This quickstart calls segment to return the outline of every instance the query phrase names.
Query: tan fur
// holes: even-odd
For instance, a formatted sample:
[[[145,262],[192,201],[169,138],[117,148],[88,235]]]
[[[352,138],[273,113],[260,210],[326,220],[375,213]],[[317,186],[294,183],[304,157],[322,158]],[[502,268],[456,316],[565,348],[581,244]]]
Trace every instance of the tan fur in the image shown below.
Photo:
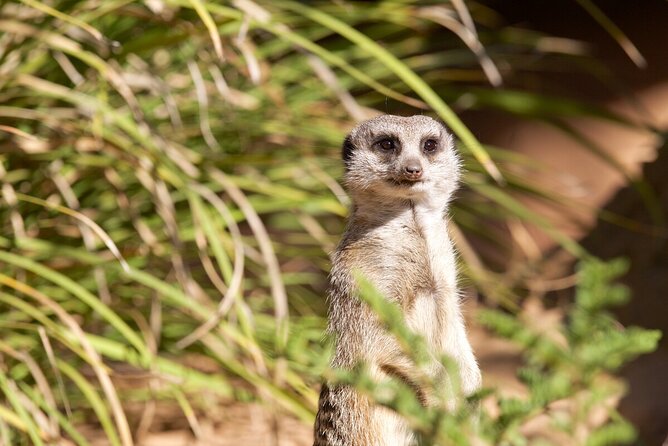
[[[459,180],[459,160],[454,150],[452,138],[441,123],[424,116],[402,117],[386,115],[362,123],[351,132],[344,145],[345,185],[352,198],[353,206],[347,229],[333,257],[329,293],[329,331],[337,342],[332,367],[351,368],[361,362],[369,363],[372,374],[379,379],[392,375],[405,381],[426,402],[430,399],[417,387],[419,372],[402,352],[395,339],[382,329],[369,308],[357,298],[353,271],[360,271],[389,300],[397,303],[403,311],[408,326],[426,339],[435,358],[443,353],[452,357],[459,366],[462,389],[468,395],[480,386],[480,373],[467,338],[459,306],[454,249],[448,236],[446,216],[447,206]],[[414,441],[405,421],[387,409],[376,406],[349,387],[324,385],[321,394],[315,429],[315,446],[364,446],[409,445]],[[429,373],[435,378],[443,378],[444,386],[447,381],[443,367],[435,359]],[[437,150],[431,153],[424,149],[427,140],[437,141]],[[382,142],[387,139],[395,141],[393,150],[384,150]]]

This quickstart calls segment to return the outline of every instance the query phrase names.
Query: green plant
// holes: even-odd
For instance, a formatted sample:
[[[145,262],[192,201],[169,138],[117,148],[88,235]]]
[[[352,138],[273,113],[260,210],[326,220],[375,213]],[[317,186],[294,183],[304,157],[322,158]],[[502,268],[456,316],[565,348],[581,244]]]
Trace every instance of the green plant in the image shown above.
[[[634,428],[616,411],[616,405],[624,392],[624,384],[613,374],[622,366],[639,355],[654,351],[661,336],[660,331],[620,326],[609,309],[629,301],[628,289],[612,282],[627,270],[626,262],[620,259],[608,262],[590,258],[579,264],[575,300],[559,319],[548,323],[548,317],[540,311],[517,315],[497,310],[483,310],[479,315],[480,321],[489,328],[520,347],[524,353],[525,366],[519,371],[519,377],[527,389],[523,397],[509,397],[500,389],[484,389],[454,412],[447,406],[454,393],[436,391],[441,384],[426,377],[422,383],[425,391],[435,397],[435,406],[422,406],[412,389],[392,378],[378,384],[370,378],[364,365],[352,371],[335,370],[328,375],[332,381],[354,386],[377,402],[402,414],[420,438],[420,445],[467,445],[471,444],[512,445],[538,444],[607,445],[631,444],[635,439]],[[406,328],[400,308],[383,298],[370,284],[360,277],[360,297],[378,315],[379,323],[397,338],[405,353],[419,368],[424,362],[426,351],[424,340]],[[456,375],[456,366],[445,357],[441,362],[451,375]],[[456,381],[452,391],[457,392]]]
[[[499,311],[485,310],[480,315],[481,322],[499,334],[522,347],[527,364],[520,372],[520,378],[527,387],[528,398],[503,398],[499,400],[500,415],[487,428],[493,444],[525,444],[526,427],[529,422],[539,422],[543,430],[532,432],[532,442],[544,441],[550,444],[584,444],[588,445],[629,444],[635,439],[633,427],[616,411],[616,403],[624,392],[624,385],[613,373],[638,355],[655,351],[661,333],[657,330],[648,330],[636,327],[622,327],[610,311],[611,307],[627,303],[630,297],[627,288],[612,282],[626,271],[628,263],[621,259],[606,262],[591,258],[582,262],[578,269],[578,283],[573,304],[559,321],[547,330],[542,317],[518,318]]]

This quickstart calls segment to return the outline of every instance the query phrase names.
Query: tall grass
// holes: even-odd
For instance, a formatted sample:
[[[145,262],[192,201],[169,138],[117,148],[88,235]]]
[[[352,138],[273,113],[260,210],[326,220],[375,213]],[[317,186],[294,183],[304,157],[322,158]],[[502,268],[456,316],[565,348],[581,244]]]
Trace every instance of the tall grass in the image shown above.
[[[92,417],[112,445],[131,445],[138,420],[129,418],[123,403],[170,398],[190,417],[194,396],[206,392],[223,400],[256,398],[310,423],[314,416],[319,378],[325,370],[329,351],[320,343],[325,314],[324,287],[329,255],[342,229],[348,201],[339,184],[338,146],[351,124],[384,108],[429,113],[442,118],[460,138],[467,169],[465,193],[454,214],[467,277],[494,299],[513,309],[514,293],[466,245],[482,220],[514,218],[539,227],[575,255],[584,255],[583,249],[517,200],[523,194],[560,201],[512,173],[518,157],[480,144],[443,99],[547,119],[573,115],[620,119],[608,113],[565,100],[490,88],[512,72],[516,55],[539,52],[551,38],[517,29],[505,34],[495,13],[477,3],[430,4],[388,1],[357,3],[234,0],[229,6],[196,0],[137,1],[125,0],[47,1],[5,1],[0,7],[0,226],[1,373],[0,436],[5,443],[46,444],[64,436],[79,445],[89,444],[79,427]],[[122,386],[118,380],[127,369],[144,374],[147,384],[141,393]],[[196,365],[204,360],[215,365],[212,372]]]

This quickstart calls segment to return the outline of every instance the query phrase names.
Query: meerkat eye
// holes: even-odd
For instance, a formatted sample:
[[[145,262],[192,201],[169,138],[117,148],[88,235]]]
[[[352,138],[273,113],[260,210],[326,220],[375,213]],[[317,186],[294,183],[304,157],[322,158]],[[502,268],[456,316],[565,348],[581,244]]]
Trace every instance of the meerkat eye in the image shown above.
[[[383,139],[385,140],[381,140],[378,144],[382,149],[386,151],[390,151],[394,149],[395,147],[395,142],[390,139]]]
[[[423,148],[425,152],[430,153],[434,152],[437,148],[438,146],[436,141],[432,139],[430,139],[426,141],[425,140]]]

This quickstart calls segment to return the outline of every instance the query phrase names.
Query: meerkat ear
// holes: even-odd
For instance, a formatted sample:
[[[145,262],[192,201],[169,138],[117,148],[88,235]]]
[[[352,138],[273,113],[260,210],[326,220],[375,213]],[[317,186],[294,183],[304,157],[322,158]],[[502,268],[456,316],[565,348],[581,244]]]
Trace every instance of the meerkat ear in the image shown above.
[[[342,158],[345,166],[347,169],[349,163],[352,158],[353,152],[357,150],[357,149],[352,142],[350,134],[344,140],[342,151]]]

